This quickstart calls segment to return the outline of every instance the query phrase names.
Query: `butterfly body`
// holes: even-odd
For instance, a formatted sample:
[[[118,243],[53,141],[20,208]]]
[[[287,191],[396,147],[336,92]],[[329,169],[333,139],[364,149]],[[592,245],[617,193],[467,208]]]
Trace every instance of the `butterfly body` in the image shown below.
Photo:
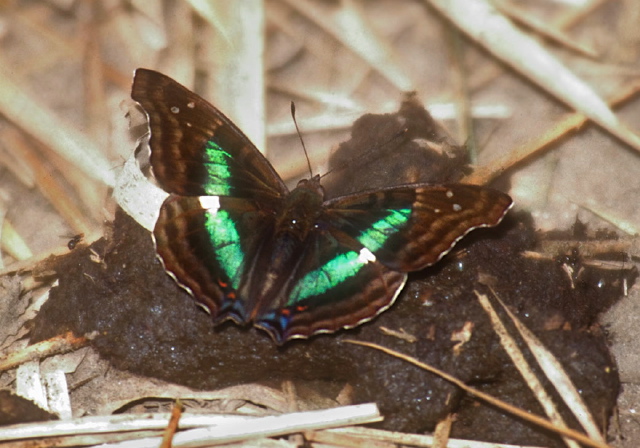
[[[276,235],[283,233],[287,233],[301,241],[303,241],[314,227],[321,212],[322,206],[324,199],[324,191],[319,181],[319,176],[315,176],[314,178],[300,181],[297,187],[293,190],[284,198],[282,206],[276,215]]]
[[[408,272],[418,270],[437,262],[461,238],[473,228],[497,225],[511,205],[510,197],[497,191],[476,186],[412,184],[362,192],[326,200],[319,176],[301,182],[290,192],[271,165],[232,122],[206,101],[168,77],[149,70],[137,69],[131,96],[142,105],[149,118],[152,169],[159,184],[170,194],[161,209],[154,231],[157,252],[168,273],[208,309],[216,323],[230,319],[240,324],[252,324],[267,331],[277,343],[356,326],[371,319],[391,305],[404,285]]]

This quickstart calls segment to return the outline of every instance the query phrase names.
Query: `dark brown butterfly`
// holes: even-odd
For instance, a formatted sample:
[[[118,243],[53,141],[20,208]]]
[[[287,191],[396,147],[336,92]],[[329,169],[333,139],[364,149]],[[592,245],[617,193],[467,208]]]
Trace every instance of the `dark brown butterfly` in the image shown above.
[[[301,182],[290,192],[274,168],[241,131],[221,112],[202,98],[165,75],[146,69],[138,69],[135,74],[131,97],[148,113],[152,170],[160,186],[170,194],[163,204],[154,232],[157,251],[168,273],[210,311],[216,323],[229,319],[241,324],[251,323],[267,331],[276,343],[357,326],[371,319],[392,305],[405,283],[408,272],[422,269],[440,260],[462,237],[475,228],[497,226],[513,203],[506,194],[487,188],[460,184],[444,185],[412,184],[362,192],[326,200],[319,176]]]

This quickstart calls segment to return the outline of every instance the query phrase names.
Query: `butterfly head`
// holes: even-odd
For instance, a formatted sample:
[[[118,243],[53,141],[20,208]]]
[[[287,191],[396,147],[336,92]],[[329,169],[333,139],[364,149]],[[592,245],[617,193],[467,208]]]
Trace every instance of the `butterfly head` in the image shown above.
[[[323,187],[320,183],[320,175],[316,175],[308,179],[303,179],[298,182],[294,191],[299,189],[302,190],[306,190],[311,192],[324,199],[325,195],[325,191]]]

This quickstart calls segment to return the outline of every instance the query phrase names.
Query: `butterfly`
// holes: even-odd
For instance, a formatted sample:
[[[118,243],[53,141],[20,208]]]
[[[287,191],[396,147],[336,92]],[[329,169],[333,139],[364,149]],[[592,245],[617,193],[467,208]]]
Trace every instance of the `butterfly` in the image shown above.
[[[169,275],[211,313],[215,324],[231,319],[241,325],[252,324],[266,331],[278,345],[294,339],[351,328],[370,320],[391,306],[404,286],[408,272],[420,270],[437,262],[464,236],[474,228],[497,226],[513,203],[505,193],[483,187],[459,184],[444,185],[410,184],[372,190],[326,199],[318,175],[300,181],[291,192],[273,167],[234,123],[207,101],[167,76],[149,69],[136,69],[131,96],[147,113],[149,124],[150,163],[155,180],[169,195],[162,205],[153,233],[157,253]]]

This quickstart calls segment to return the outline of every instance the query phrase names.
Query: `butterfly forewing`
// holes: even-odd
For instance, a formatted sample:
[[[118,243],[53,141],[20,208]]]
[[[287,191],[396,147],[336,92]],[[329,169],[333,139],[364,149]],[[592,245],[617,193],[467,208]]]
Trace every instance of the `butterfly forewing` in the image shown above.
[[[148,115],[150,131],[151,163],[155,177],[162,188],[168,192],[185,196],[222,195],[246,198],[280,198],[287,193],[286,187],[274,169],[243,133],[222,113],[208,102],[170,78],[152,70],[138,69],[135,73],[131,97],[140,104]]]
[[[498,191],[477,186],[457,184],[449,185],[434,185],[415,184],[366,192],[330,200],[325,203],[325,219],[335,225],[368,248],[388,267],[405,272],[415,271],[433,264],[443,257],[462,237],[475,228],[494,226],[500,222],[512,204],[510,197]]]

